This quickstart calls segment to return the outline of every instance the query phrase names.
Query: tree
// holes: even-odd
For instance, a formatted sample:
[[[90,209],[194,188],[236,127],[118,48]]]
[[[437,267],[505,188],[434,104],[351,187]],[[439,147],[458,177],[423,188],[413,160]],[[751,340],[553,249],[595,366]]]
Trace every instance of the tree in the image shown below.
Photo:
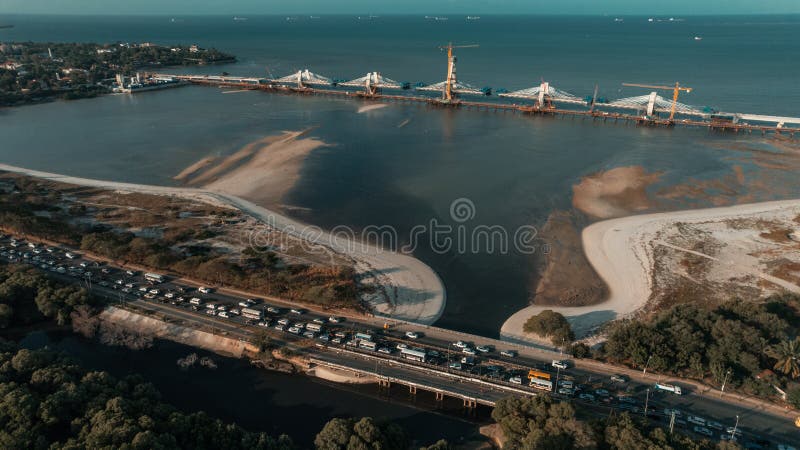
[[[524,332],[533,333],[543,337],[549,337],[554,345],[560,346],[569,343],[574,340],[574,335],[568,322],[562,314],[549,310],[544,310],[538,314],[530,317],[523,326]]]
[[[6,328],[12,323],[12,319],[14,314],[13,308],[9,305],[4,303],[0,303],[0,328]]]
[[[797,337],[793,340],[785,340],[771,347],[767,350],[767,354],[776,360],[773,368],[784,374],[795,378],[800,377],[800,337]]]

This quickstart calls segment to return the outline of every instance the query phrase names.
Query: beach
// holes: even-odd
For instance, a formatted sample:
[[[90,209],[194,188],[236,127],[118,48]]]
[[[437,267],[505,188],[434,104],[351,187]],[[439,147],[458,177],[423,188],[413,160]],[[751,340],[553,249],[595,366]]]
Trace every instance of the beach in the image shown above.
[[[500,339],[541,344],[542,340],[525,334],[521,328],[529,317],[548,308],[565,315],[577,337],[586,337],[608,321],[632,316],[645,308],[653,293],[654,281],[659,274],[655,270],[655,253],[662,255],[664,248],[681,253],[690,253],[716,263],[716,272],[724,271],[727,279],[741,278],[746,281],[754,278],[757,285],[767,284],[771,291],[800,292],[797,283],[767,273],[755,263],[747,261],[755,247],[745,247],[745,243],[762,240],[758,251],[766,254],[768,227],[784,225],[788,236],[792,225],[799,230],[800,200],[784,200],[723,207],[639,215],[601,221],[587,227],[581,232],[585,256],[609,288],[608,298],[603,302],[592,306],[570,307],[547,305],[530,305],[511,316],[502,326]],[[677,226],[684,227],[692,224],[716,231],[712,238],[730,243],[731,249],[722,257],[709,255],[666,242],[667,231]],[[778,242],[782,248],[794,244],[790,242]],[[730,223],[735,226],[722,226]],[[788,247],[791,252],[795,247]]]
[[[200,188],[158,186],[100,180],[68,176],[0,164],[0,170],[67,184],[113,190],[120,192],[135,192],[162,195],[172,195],[217,206],[237,209],[257,219],[264,224],[280,232],[304,239],[350,258],[362,279],[368,280],[379,287],[379,292],[372,295],[367,299],[376,315],[427,325],[433,324],[441,315],[444,310],[446,297],[444,285],[436,273],[423,262],[413,257],[377,248],[373,246],[350,240],[340,235],[336,237],[320,229],[291,219],[278,213],[231,194]]]

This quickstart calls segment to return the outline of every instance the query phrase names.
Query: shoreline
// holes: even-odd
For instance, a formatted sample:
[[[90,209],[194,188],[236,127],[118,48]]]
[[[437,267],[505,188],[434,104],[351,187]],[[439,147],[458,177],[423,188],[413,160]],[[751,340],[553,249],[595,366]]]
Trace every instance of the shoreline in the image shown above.
[[[60,183],[105,189],[161,195],[173,195],[196,201],[240,210],[279,231],[328,248],[351,259],[357,272],[365,278],[372,278],[384,293],[382,296],[372,296],[369,301],[375,315],[429,326],[437,321],[444,311],[446,299],[445,287],[438,275],[425,263],[410,256],[385,250],[363,243],[332,235],[316,227],[305,224],[230,194],[206,189],[162,186],[108,181],[69,176],[28,169],[0,163],[0,170],[29,176]]]
[[[608,287],[610,295],[602,302],[591,306],[575,307],[532,304],[515,313],[504,322],[500,332],[502,340],[542,345],[542,341],[523,332],[521,327],[529,317],[547,309],[562,313],[570,323],[578,339],[590,335],[606,322],[631,316],[646,306],[652,294],[653,276],[653,241],[660,230],[678,222],[711,222],[739,218],[750,218],[779,210],[796,209],[800,212],[800,199],[763,202],[720,207],[636,215],[601,221],[590,225],[582,231],[583,250],[590,263]]]

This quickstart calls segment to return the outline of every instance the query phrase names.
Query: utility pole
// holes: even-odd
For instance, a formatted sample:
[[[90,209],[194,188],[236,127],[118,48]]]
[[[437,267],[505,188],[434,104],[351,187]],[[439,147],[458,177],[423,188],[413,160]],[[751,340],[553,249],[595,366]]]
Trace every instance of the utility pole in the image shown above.
[[[647,388],[646,391],[646,400],[644,410],[644,414],[646,418],[648,411],[649,400],[650,388]]]
[[[652,355],[650,355],[647,360],[643,370],[643,376],[647,374],[646,373],[649,363],[652,358]]]
[[[734,427],[731,433],[731,439],[732,441],[735,440],[735,435],[738,427],[739,419],[739,415],[736,415],[736,422]]]
[[[560,367],[558,367],[557,370],[557,374],[555,390],[556,394],[558,391],[558,384],[560,376]]]
[[[731,369],[728,369],[725,374],[725,375],[721,388],[721,392],[720,397],[721,395],[721,398],[724,393],[725,388],[728,377],[731,373]]]
[[[669,429],[670,434],[674,433],[673,432],[676,414],[675,415],[675,411],[672,411],[670,422]]]

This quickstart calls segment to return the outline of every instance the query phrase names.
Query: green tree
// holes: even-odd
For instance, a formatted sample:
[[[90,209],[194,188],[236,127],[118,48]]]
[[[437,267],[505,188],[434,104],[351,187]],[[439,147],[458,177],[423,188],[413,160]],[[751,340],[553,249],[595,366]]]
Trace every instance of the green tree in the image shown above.
[[[796,378],[800,376],[800,337],[797,337],[793,340],[785,340],[771,347],[767,350],[767,354],[776,360],[773,368],[784,374]]]
[[[569,343],[574,340],[574,335],[568,322],[564,316],[551,310],[545,310],[537,314],[532,316],[527,320],[523,326],[524,331],[530,333],[534,333],[540,336],[550,338],[553,345],[561,346]]]

